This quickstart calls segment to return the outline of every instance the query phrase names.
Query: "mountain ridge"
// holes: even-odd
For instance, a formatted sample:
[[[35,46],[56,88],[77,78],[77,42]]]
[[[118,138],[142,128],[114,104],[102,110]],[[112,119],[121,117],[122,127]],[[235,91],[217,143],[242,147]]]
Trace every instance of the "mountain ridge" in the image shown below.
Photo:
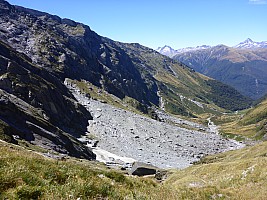
[[[267,93],[267,72],[265,67],[267,62],[267,48],[247,49],[237,49],[225,46],[216,46],[209,49],[192,52],[188,52],[183,54],[179,54],[173,57],[173,58],[188,65],[197,71],[213,78],[222,82],[230,85],[236,89],[244,95],[252,98],[257,99],[261,97]]]
[[[189,47],[178,49],[176,50],[171,47],[167,45],[163,46],[165,47],[159,47],[155,50],[158,51],[160,53],[169,57],[172,57],[176,55],[176,54],[189,52],[191,51],[195,51],[205,49],[211,48],[211,46],[207,45],[203,45],[195,47]]]
[[[204,45],[193,47],[188,47],[177,49],[176,50],[171,47],[172,46],[166,45],[162,47],[159,47],[155,50],[162,54],[171,57],[173,57],[178,54],[183,53],[195,51],[200,50],[208,49],[216,46]],[[232,48],[243,49],[252,49],[263,48],[267,48],[267,41],[257,42],[256,42],[249,38],[248,38],[244,41],[239,43],[239,44],[232,46]],[[220,45],[215,45],[217,46],[224,45],[222,44],[218,44]]]
[[[234,46],[233,47],[233,48],[246,49],[250,49],[263,48],[267,48],[267,41],[257,42],[253,41],[253,40],[249,38],[245,40],[245,41],[238,44]]]
[[[255,100],[260,98],[267,93],[267,73],[265,69],[267,61],[267,49],[266,42],[255,42],[248,38],[244,41],[233,47],[229,47],[224,45],[219,45],[211,47],[204,49],[195,49],[180,53],[177,52],[172,58],[185,64],[197,71],[203,74],[211,77],[215,79],[231,86],[236,89],[244,95],[254,99]]]

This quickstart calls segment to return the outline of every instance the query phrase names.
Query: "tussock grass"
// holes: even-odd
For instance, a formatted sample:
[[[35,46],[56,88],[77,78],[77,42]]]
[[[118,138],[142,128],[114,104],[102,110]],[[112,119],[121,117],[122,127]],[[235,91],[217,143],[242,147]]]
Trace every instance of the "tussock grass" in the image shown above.
[[[228,135],[232,136],[237,135],[259,140],[265,139],[266,141],[267,123],[267,100],[265,100],[261,102],[261,103],[254,107],[246,110],[241,111],[235,114],[222,115],[218,115],[212,119],[215,123],[215,124],[220,125],[220,129],[222,133]]]
[[[154,180],[150,178],[130,177],[118,171],[107,169],[104,165],[94,162],[71,160],[61,161],[49,159],[35,153],[26,150],[20,147],[5,143],[0,142],[0,199],[79,199],[164,199],[168,199],[169,195],[172,199],[176,199],[176,193],[166,186],[162,186]]]
[[[255,146],[247,148],[206,157],[198,164],[181,171],[176,172],[167,180],[165,184],[170,185],[175,185],[176,189],[177,190],[182,192],[185,199],[266,199],[267,193],[267,170],[266,166],[267,160],[267,142],[265,142]]]
[[[157,200],[188,199],[265,199],[267,195],[267,141],[255,146],[206,157],[199,163],[183,170],[172,170],[172,174],[165,182],[161,183],[156,182],[153,178],[144,178],[128,176],[119,171],[108,169],[103,165],[99,163],[71,159],[64,161],[52,160],[14,145],[0,142],[0,199],[104,199],[153,199]]]

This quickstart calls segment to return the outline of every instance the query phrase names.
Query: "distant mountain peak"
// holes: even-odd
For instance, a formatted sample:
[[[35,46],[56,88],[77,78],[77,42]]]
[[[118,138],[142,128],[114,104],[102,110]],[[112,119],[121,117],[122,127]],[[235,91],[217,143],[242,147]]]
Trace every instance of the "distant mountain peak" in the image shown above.
[[[167,45],[166,45],[162,47],[159,47],[155,50],[162,54],[167,56],[172,57],[178,54],[187,52],[192,51],[201,50],[211,48],[211,46],[207,45],[203,45],[195,47],[191,47],[183,48],[175,50],[171,47]]]
[[[155,50],[158,52],[164,55],[171,57],[175,55],[176,53],[176,51],[171,47],[167,45],[162,46],[164,47],[159,47]]]
[[[253,40],[249,38],[248,38],[243,42],[248,43],[253,43]]]
[[[167,50],[173,50],[172,47],[168,46],[169,45],[165,45],[162,47],[158,47],[157,50],[162,50],[166,49]]]
[[[175,50],[171,46],[167,45],[162,46],[164,47],[159,47],[155,50],[162,54],[168,56],[172,58],[173,57],[178,54],[189,52],[191,52],[199,50],[203,50],[208,49],[213,47],[208,45],[204,45],[193,47],[188,47]],[[233,48],[244,49],[250,49],[263,48],[267,48],[267,41],[258,42],[254,41],[250,38],[247,38],[246,40],[234,46],[233,47]],[[226,47],[225,45],[218,45],[215,47],[217,47],[221,46]]]
[[[267,41],[260,42],[256,42],[249,38],[246,39],[246,40],[242,42],[235,46],[234,47],[234,48],[245,49],[250,49],[263,48],[267,48]]]
[[[183,48],[176,50],[177,54],[180,53],[185,53],[190,51],[194,51],[206,49],[211,48],[212,47],[208,45],[200,45],[202,46],[192,47]]]
[[[173,48],[167,45],[166,45],[161,49],[168,51],[175,50]]]

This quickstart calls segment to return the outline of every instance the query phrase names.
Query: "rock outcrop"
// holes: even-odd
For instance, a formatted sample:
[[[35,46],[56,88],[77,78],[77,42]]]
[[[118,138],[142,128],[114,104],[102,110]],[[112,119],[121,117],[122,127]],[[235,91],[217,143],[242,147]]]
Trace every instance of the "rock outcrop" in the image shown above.
[[[62,19],[56,16],[41,12],[16,6],[10,6],[6,1],[1,1],[0,6],[1,17],[0,22],[1,29],[0,34],[0,38],[9,44],[18,51],[23,52],[31,58],[33,62],[51,71],[57,76],[63,79],[67,77],[73,79],[82,79],[87,80],[96,85],[104,88],[109,92],[121,98],[125,97],[126,95],[136,99],[141,102],[158,104],[158,98],[155,91],[150,91],[140,73],[136,68],[127,54],[113,42],[106,38],[101,37],[91,30],[88,26],[66,19]],[[155,82],[154,87],[156,88]]]
[[[14,135],[20,138],[45,148],[73,156],[90,159],[94,159],[95,157],[91,150],[83,146],[76,138],[81,136],[85,132],[88,125],[88,120],[92,119],[91,114],[82,106],[77,102],[65,86],[55,77],[48,72],[32,64],[30,59],[26,56],[17,52],[4,43],[0,41],[0,107],[1,135],[11,142],[15,142]]]
[[[156,173],[158,169],[157,167],[144,163],[140,162],[134,162],[130,173],[132,175],[143,176],[148,175],[152,175],[156,174]]]

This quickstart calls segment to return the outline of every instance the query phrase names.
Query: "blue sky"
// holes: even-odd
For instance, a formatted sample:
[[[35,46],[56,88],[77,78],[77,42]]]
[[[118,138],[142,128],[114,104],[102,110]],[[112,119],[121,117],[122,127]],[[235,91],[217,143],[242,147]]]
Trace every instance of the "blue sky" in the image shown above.
[[[224,44],[230,46],[232,46],[248,38],[257,41],[267,41],[267,0],[74,0],[8,0],[9,3],[35,9],[57,15],[63,18],[69,18],[90,26],[90,28],[99,34],[121,42],[136,42],[155,49],[159,46],[169,45],[176,49],[185,47],[196,46],[205,44],[210,45]]]

